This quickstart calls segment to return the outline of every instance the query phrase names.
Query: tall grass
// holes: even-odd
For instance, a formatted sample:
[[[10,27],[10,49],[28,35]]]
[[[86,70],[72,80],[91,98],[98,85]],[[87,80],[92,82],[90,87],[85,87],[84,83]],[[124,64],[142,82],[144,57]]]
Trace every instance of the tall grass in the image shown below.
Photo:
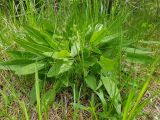
[[[152,75],[156,68],[156,65],[159,61],[159,59],[154,60],[153,52],[140,45],[139,41],[144,39],[146,34],[157,28],[155,26],[159,24],[155,22],[149,22],[148,16],[153,17],[145,8],[148,3],[140,3],[144,6],[133,6],[132,2],[127,3],[118,1],[114,2],[111,9],[110,14],[107,12],[109,4],[109,0],[107,2],[104,0],[64,0],[60,1],[55,4],[52,0],[43,0],[33,1],[31,0],[19,1],[10,0],[4,3],[6,8],[1,10],[0,15],[0,27],[5,28],[0,31],[1,35],[0,36],[2,47],[9,57],[8,61],[1,60],[0,69],[13,71],[16,74],[25,76],[35,74],[35,83],[33,86],[31,94],[31,103],[37,104],[38,119],[43,119],[43,113],[45,119],[48,119],[48,112],[50,107],[54,102],[56,95],[66,89],[72,91],[73,99],[72,99],[74,112],[73,119],[77,119],[78,117],[79,110],[84,110],[89,112],[93,119],[122,119],[124,120],[136,118],[142,109],[148,103],[147,99],[141,106],[142,98],[151,80]],[[148,66],[153,62],[150,73],[146,82],[142,81],[143,76],[138,76],[134,75],[133,67],[137,67],[143,64]],[[30,119],[25,103],[13,94],[20,105],[27,120]],[[41,81],[45,81],[50,84],[50,80],[54,84],[50,90],[46,91],[46,84],[41,85]],[[91,103],[86,105],[82,104],[83,100],[81,96],[88,98],[87,102]],[[2,91],[1,92],[5,102],[7,98],[6,94]],[[131,65],[131,68],[128,68],[124,65]],[[140,16],[143,12],[144,16]],[[125,89],[127,93],[123,93]],[[139,92],[138,96],[135,95]],[[137,9],[141,7],[138,11]]]
[[[9,81],[10,80],[5,80],[6,84],[5,86],[5,90],[1,91],[3,90],[0,90],[0,94],[1,94],[5,104],[6,114],[6,118],[10,118],[11,120],[12,116],[8,114],[7,114],[9,110],[7,110],[9,105],[11,101],[9,97],[10,96],[12,96],[14,101],[17,102],[20,108],[21,109],[25,119],[28,120],[30,120],[29,114],[27,109],[28,109],[26,104],[25,104],[24,100],[21,100],[19,96],[16,92],[15,89],[14,89]],[[3,115],[0,117],[5,117]],[[2,109],[1,107],[0,109]]]

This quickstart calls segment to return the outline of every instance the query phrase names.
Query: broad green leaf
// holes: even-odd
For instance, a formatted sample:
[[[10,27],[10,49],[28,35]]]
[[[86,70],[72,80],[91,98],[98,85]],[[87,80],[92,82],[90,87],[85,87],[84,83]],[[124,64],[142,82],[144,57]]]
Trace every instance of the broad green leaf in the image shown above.
[[[112,60],[108,58],[101,56],[100,59],[99,63],[103,70],[106,71],[113,71],[114,70],[116,66],[114,65],[116,65],[115,61]]]
[[[70,53],[66,50],[62,50],[58,52],[56,52],[53,54],[53,58],[57,59],[61,59],[66,58],[70,56]]]
[[[73,86],[71,85],[73,84],[69,81],[69,77],[67,75],[63,75],[65,76],[61,77],[62,82],[65,87]]]
[[[41,45],[34,43],[29,42],[24,39],[20,39],[22,40],[19,39],[18,40],[14,40],[23,47],[23,46],[26,47],[24,46],[29,46],[33,48],[42,52],[50,52],[55,51],[51,48],[43,45]]]
[[[46,111],[44,112],[48,111],[48,108],[51,107],[49,106],[53,104],[53,102],[55,99],[56,94],[58,93],[62,86],[61,82],[63,81],[59,80],[56,82],[55,83],[52,88],[53,89],[51,89],[46,92],[45,93],[42,97],[42,111]]]
[[[24,60],[20,59],[22,60],[14,60],[0,63],[0,69],[7,70],[11,70],[15,72],[15,74],[22,75],[33,74],[35,71],[35,66],[37,63],[37,69],[40,70],[44,68],[45,67],[45,63],[41,62],[37,62],[30,60]]]
[[[35,104],[36,100],[36,89],[35,84],[34,84],[31,90],[30,95],[30,102],[31,104]],[[39,80],[39,88],[40,92],[41,92],[43,85],[43,81],[41,80]]]
[[[36,38],[32,40],[34,41],[38,44],[46,45],[52,47],[53,48],[57,48],[57,46],[56,42],[53,41],[52,37],[51,37],[44,32],[41,32],[41,31],[29,26],[25,26],[24,28],[25,28],[30,35],[30,36]]]
[[[128,53],[131,53],[143,55],[148,55],[152,54],[152,52],[139,49],[135,48],[122,47],[124,48],[122,48],[123,50],[124,51]]]
[[[98,85],[96,89],[97,90],[101,88],[103,84],[102,81],[99,81]]]
[[[62,51],[50,52],[45,52],[42,54],[48,57],[50,57],[54,59],[65,59],[69,57],[70,57],[70,53],[66,50],[60,50]]]
[[[26,35],[26,39],[28,42],[35,43],[37,44],[38,43],[27,34]]]
[[[94,29],[95,31],[99,31],[103,29],[103,24],[96,24],[95,28]]]
[[[124,51],[127,53],[127,61],[135,63],[144,64],[148,64],[153,62],[153,58],[151,56],[152,52],[144,50],[134,48],[130,48],[124,47],[123,50]]]
[[[130,53],[128,53],[127,56],[126,60],[129,62],[143,64],[149,64],[153,62],[154,60],[151,56],[138,54]]]
[[[97,46],[105,35],[106,35],[106,29],[102,29],[98,31],[94,31],[91,37],[90,42],[93,46]]]
[[[90,48],[84,47],[83,47],[83,55],[84,59],[85,59],[89,58],[91,53]]]
[[[40,95],[40,90],[39,79],[38,72],[37,65],[33,66],[35,67],[35,90],[36,88],[35,92],[36,90],[36,95],[37,107],[38,115],[38,119],[41,119],[42,115],[40,114],[42,114],[41,109],[41,104],[40,100],[41,102]]]
[[[47,41],[50,47],[54,49],[57,49],[58,48],[58,44],[57,41],[55,41],[55,37],[54,36],[52,37],[49,36],[49,35],[43,32],[42,35],[46,41]],[[56,36],[56,35],[55,36]]]
[[[103,91],[100,89],[99,92],[95,92],[99,97],[102,103],[104,111],[107,111],[107,103],[105,99]]]
[[[151,40],[147,41],[140,41],[140,43],[151,45],[160,45],[160,42],[158,41],[154,41]]]
[[[12,58],[13,59],[33,59],[37,57],[33,54],[29,52],[25,51],[17,51],[13,50],[11,51],[7,51],[7,52]]]
[[[38,71],[44,68],[45,67],[45,63],[37,62],[35,63],[30,64],[23,66],[22,66],[18,69],[15,70],[15,74],[22,75],[26,75],[35,73],[35,66],[37,66],[37,69]]]
[[[85,81],[88,87],[95,91],[97,87],[97,83],[96,79],[94,75],[88,75],[85,79]]]
[[[0,69],[5,70],[10,70],[15,71],[19,69],[23,66],[28,65],[26,64],[30,64],[36,61],[31,60],[23,59],[22,59],[20,60],[12,60],[4,62],[0,62]]]
[[[103,28],[103,26],[99,26],[101,27],[98,27],[98,29],[94,31],[91,37],[90,41],[93,46],[102,45],[106,43],[110,42],[116,38],[120,36],[120,34],[116,33],[117,34],[107,35],[107,31],[108,32],[106,28]]]
[[[42,55],[45,55],[43,56],[54,58],[53,55],[54,57],[54,52],[43,52]]]
[[[53,77],[58,76],[58,75],[68,71],[68,70],[72,68],[73,61],[68,61],[70,60],[66,61],[59,60],[58,62],[57,60],[49,70],[47,74],[48,77]]]
[[[21,67],[22,66],[14,65],[0,65],[0,69],[3,70],[10,70],[15,71]]]
[[[108,93],[110,97],[113,102],[113,104],[118,114],[122,113],[121,112],[121,96],[118,88],[114,82],[115,81],[111,81],[113,80],[109,78],[109,77],[101,75],[101,79],[105,88]]]
[[[39,31],[40,30],[38,30],[34,28],[29,26],[26,26],[23,28],[27,31],[30,36],[29,37],[35,38],[31,40],[33,40],[33,41],[39,44],[46,45],[48,45],[47,41],[45,41],[45,40],[41,35]]]
[[[19,45],[25,49],[26,49],[26,51],[39,55],[43,55],[43,52],[53,52],[54,50],[45,46],[33,43],[29,42],[28,42],[25,40],[16,39],[16,41],[15,39],[16,43],[20,44]]]
[[[119,37],[121,35],[117,33],[115,34],[114,34],[106,36],[99,41],[98,45],[104,45],[102,44],[113,42],[114,39]]]
[[[80,49],[80,43],[78,42],[74,42],[72,47],[71,48],[71,56],[73,56],[73,57],[77,55],[79,53]]]
[[[63,81],[63,85],[64,83],[65,87],[69,87],[70,85],[69,86],[70,83],[68,79],[64,79]]]
[[[97,64],[97,60],[98,61],[96,57],[89,57],[85,59],[84,62],[84,67],[87,68],[94,65],[96,62]]]
[[[85,38],[86,40],[90,40],[91,37],[93,33],[94,29],[90,26],[89,25],[87,32],[86,30]]]
[[[93,47],[92,50],[93,52],[98,54],[102,54],[102,52],[99,48],[95,47]]]
[[[25,59],[18,59],[14,60],[11,60],[3,62],[0,63],[1,66],[10,65],[25,65],[35,62],[35,60]]]

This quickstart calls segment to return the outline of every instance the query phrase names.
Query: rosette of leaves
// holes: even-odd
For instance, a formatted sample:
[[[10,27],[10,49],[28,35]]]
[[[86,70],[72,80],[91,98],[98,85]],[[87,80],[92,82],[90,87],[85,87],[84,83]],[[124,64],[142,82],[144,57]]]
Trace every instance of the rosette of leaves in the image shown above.
[[[129,62],[142,63],[148,63],[152,60],[151,53],[142,49],[130,47],[133,42],[129,43],[126,41],[122,41],[120,40],[122,33],[116,33],[112,34],[107,28],[101,24],[97,24],[96,26],[90,27],[85,31],[78,30],[73,27],[73,31],[68,31],[70,36],[57,35],[53,33],[34,27],[28,26],[24,26],[22,34],[15,37],[15,43],[19,46],[19,50],[14,49],[8,52],[11,58],[10,60],[6,61],[0,63],[0,69],[14,71],[18,75],[27,75],[34,74],[36,69],[39,74],[39,79],[47,78],[48,80],[52,80],[56,83],[52,90],[50,90],[42,97],[42,101],[45,107],[52,103],[54,98],[60,87],[73,87],[74,84],[85,84],[92,92],[98,96],[101,102],[103,107],[104,113],[108,111],[108,100],[113,111],[116,111],[120,116],[121,112],[121,100],[122,100],[118,86],[118,77],[117,71],[119,64],[117,55],[121,49],[120,54],[125,53]],[[32,102],[34,103],[36,99],[34,99],[35,93],[35,88],[33,87],[31,95]]]

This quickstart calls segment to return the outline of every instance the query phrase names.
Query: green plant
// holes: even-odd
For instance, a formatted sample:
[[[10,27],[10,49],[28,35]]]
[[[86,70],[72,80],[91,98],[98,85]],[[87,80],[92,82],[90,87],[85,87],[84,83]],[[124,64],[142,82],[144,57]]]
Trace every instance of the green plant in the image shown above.
[[[91,1],[83,1],[81,6],[78,0],[68,2],[69,3],[67,7],[65,1],[60,2],[59,9],[57,12],[48,12],[53,10],[52,6],[46,7],[45,5],[40,7],[40,11],[36,10],[34,4],[29,4],[29,1],[24,4],[29,8],[24,10],[24,15],[14,22],[12,38],[16,44],[16,48],[8,50],[7,52],[10,57],[10,60],[0,63],[0,69],[13,71],[18,75],[28,75],[35,74],[35,84],[32,89],[31,96],[31,103],[35,104],[37,102],[38,113],[39,119],[42,119],[42,112],[48,112],[49,107],[53,102],[57,93],[58,93],[64,89],[73,89],[74,101],[74,119],[76,119],[77,108],[86,110],[93,114],[94,118],[120,119],[124,115],[123,119],[126,119],[128,111],[127,105],[128,105],[132,97],[132,90],[129,94],[125,110],[123,115],[122,107],[123,99],[120,93],[124,86],[120,83],[122,79],[122,61],[125,60],[129,63],[143,63],[147,64],[153,62],[152,53],[142,47],[141,48],[137,47],[137,40],[131,41],[130,38],[134,36],[133,40],[138,36],[137,33],[128,37],[129,31],[122,27],[122,26],[130,16],[130,12],[126,13],[126,7],[116,15],[112,14],[106,17],[105,12],[98,12],[102,7],[100,2],[96,0],[93,4]],[[80,104],[77,92],[79,87],[84,94],[89,90],[88,94],[93,94],[89,98],[91,101],[89,108]],[[44,82],[42,81],[52,81],[54,84],[52,89],[42,94]],[[144,90],[137,100],[137,105],[139,102],[143,94]],[[104,108],[100,112],[96,111],[98,107]],[[136,106],[132,111],[131,118]],[[115,10],[118,6],[113,6]],[[20,20],[20,24],[16,23]],[[83,83],[83,88],[80,87]],[[77,9],[80,7],[84,9]],[[96,104],[101,102],[101,104]],[[13,8],[12,12],[14,12]]]
[[[24,26],[25,33],[22,33],[26,36],[16,37],[14,41],[24,49],[24,50],[13,51],[9,51],[10,56],[12,56],[12,60],[6,62],[2,62],[0,68],[8,70],[7,69],[15,71],[16,74],[21,75],[26,75],[35,73],[35,64],[40,75],[42,75],[42,80],[46,75],[49,79],[53,78],[57,81],[63,79],[62,82],[65,86],[66,83],[73,87],[73,83],[85,82],[87,86],[95,92],[100,98],[104,103],[101,96],[104,94],[103,85],[108,93],[113,104],[117,112],[117,113],[121,114],[121,100],[120,91],[118,90],[116,82],[117,76],[118,61],[105,53],[108,52],[109,47],[110,53],[114,53],[116,49],[118,50],[119,43],[116,40],[119,34],[107,35],[107,29],[100,25],[96,25],[95,28],[92,28],[93,33],[91,33],[84,37],[92,36],[88,39],[82,39],[77,30],[75,31],[77,36],[73,36],[77,38],[75,41],[75,38],[71,39],[71,46],[69,46],[69,41],[63,41],[63,38],[61,38],[61,43],[57,40],[43,31],[41,31],[29,26]],[[134,48],[123,47],[126,52],[133,54],[132,56],[136,55],[140,57],[150,53],[141,50],[137,50]],[[103,105],[105,111],[106,107]],[[104,45],[107,46],[105,49]],[[114,48],[111,47],[114,45]]]

